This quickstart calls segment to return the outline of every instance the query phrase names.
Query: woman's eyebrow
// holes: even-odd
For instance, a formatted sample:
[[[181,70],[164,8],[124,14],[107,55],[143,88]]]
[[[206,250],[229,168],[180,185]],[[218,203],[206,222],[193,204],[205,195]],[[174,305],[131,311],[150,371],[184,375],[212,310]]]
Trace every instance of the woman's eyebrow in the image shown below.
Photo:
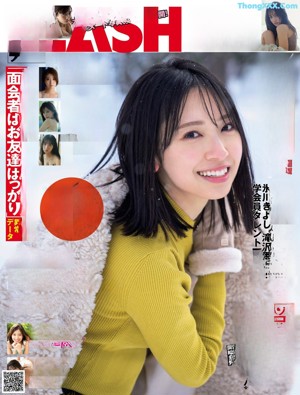
[[[178,129],[178,130],[180,129],[188,126],[201,125],[205,124],[205,122],[200,120],[196,120],[198,121],[193,121],[184,123],[179,126]]]
[[[194,120],[196,121],[187,122],[180,125],[177,130],[178,130],[185,127],[200,125],[204,125],[205,123],[205,121],[199,120]],[[219,118],[216,119],[216,122],[220,122],[224,120],[228,120],[230,119],[228,115],[226,114],[221,114]]]

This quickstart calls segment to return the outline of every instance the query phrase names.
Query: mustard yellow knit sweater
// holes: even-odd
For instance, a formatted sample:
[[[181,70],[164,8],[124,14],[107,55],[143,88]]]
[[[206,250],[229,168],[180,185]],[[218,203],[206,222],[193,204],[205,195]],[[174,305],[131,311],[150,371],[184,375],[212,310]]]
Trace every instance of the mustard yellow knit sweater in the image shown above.
[[[130,395],[137,378],[144,364],[147,348],[149,348],[162,366],[177,381],[185,386],[198,387],[205,383],[213,373],[216,367],[217,360],[222,348],[221,340],[224,327],[225,273],[217,273],[199,277],[194,289],[193,298],[189,295],[191,279],[184,269],[184,264],[192,248],[192,229],[186,232],[187,237],[179,239],[170,233],[166,242],[162,229],[159,230],[157,237],[148,239],[141,237],[123,236],[119,227],[112,229],[112,239],[103,276],[103,282],[96,298],[96,304],[91,322],[88,328],[83,347],[75,365],[70,371],[62,387],[77,391],[84,395]],[[194,222],[174,203],[176,210],[184,220],[193,226]]]

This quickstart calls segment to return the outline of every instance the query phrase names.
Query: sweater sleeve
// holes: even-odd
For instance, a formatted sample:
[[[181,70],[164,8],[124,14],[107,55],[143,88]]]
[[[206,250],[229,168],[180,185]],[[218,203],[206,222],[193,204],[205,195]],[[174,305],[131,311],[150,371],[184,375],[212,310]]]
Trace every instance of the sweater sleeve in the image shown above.
[[[216,273],[199,277],[194,289],[192,306],[190,310],[192,299],[188,292],[191,285],[191,280],[188,274],[179,270],[174,263],[175,258],[171,256],[167,257],[160,256],[156,252],[147,257],[131,279],[127,299],[127,311],[137,325],[153,354],[165,370],[180,384],[192,387],[198,387],[204,384],[215,371],[217,360],[222,348],[222,335],[224,328],[225,280],[225,273]]]

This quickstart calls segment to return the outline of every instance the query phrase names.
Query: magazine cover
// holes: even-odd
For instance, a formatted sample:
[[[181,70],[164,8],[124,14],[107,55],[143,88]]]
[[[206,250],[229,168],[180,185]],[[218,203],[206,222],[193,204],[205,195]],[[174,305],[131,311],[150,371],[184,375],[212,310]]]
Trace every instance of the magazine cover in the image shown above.
[[[299,182],[300,2],[245,2],[216,0],[212,2],[175,1],[83,2],[77,0],[66,6],[51,2],[2,2],[0,28],[0,158],[2,170],[1,194],[0,269],[1,393],[103,395],[296,395],[300,393],[300,306],[298,254],[300,239]]]

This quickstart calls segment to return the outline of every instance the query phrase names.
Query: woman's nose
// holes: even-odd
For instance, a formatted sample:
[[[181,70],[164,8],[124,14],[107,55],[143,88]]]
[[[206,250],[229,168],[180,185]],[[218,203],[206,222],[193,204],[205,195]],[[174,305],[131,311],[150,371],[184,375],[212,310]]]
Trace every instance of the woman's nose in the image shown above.
[[[215,136],[210,138],[208,144],[205,156],[207,160],[212,160],[214,159],[220,161],[225,160],[228,155],[228,151],[225,146],[223,141],[222,140],[219,136]]]

